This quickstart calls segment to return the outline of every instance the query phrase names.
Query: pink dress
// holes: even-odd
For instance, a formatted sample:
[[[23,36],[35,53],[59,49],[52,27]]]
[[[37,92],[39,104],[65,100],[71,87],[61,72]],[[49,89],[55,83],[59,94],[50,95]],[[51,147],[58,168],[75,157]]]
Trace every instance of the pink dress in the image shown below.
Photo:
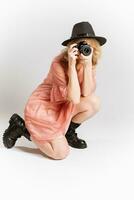
[[[62,54],[60,54],[54,58],[51,64],[50,69],[47,76],[43,81],[32,93],[27,102],[25,106],[24,113],[24,118],[26,127],[28,130],[33,139],[38,141],[40,144],[53,139],[57,136],[61,135],[65,135],[69,125],[72,117],[75,110],[75,104],[67,100],[67,88],[68,80],[67,69],[67,65],[65,65],[65,62],[61,62],[61,60]],[[81,76],[81,74],[78,75]]]

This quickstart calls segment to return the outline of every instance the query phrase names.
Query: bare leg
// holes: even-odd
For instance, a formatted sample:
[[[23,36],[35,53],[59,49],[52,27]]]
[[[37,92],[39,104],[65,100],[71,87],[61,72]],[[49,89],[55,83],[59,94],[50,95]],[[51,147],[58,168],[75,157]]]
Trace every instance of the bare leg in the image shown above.
[[[77,123],[81,123],[95,115],[99,110],[100,108],[100,98],[97,96],[94,95],[90,97],[84,97],[86,98],[81,97],[81,101],[80,103],[76,105],[76,110],[72,119],[72,121]]]
[[[77,123],[81,123],[90,118],[97,113],[94,111],[89,111],[91,112],[87,111],[82,111],[84,112],[81,112],[75,115],[72,119],[73,122]]]
[[[38,141],[34,140],[31,136],[31,140],[37,145],[40,150],[48,156],[54,159],[64,159],[69,153],[70,149],[66,139],[64,135],[60,135],[50,142],[46,142],[46,141],[42,144],[41,145]]]

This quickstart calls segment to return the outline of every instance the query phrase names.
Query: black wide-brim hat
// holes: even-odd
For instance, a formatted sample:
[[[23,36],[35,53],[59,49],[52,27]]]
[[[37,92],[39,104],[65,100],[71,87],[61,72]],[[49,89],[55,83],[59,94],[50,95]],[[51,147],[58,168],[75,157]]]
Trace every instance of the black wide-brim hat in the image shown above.
[[[97,36],[96,36],[92,26],[89,22],[81,22],[74,24],[72,31],[71,37],[68,39],[62,42],[63,47],[64,46],[67,46],[68,43],[73,40],[83,38],[93,38],[97,40],[101,46],[105,44],[107,40],[105,37]]]

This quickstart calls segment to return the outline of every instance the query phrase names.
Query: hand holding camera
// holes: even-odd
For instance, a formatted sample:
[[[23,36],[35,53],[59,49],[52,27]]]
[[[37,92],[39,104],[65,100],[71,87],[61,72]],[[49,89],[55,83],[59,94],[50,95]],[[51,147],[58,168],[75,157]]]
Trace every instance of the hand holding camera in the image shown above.
[[[77,60],[79,55],[80,62],[84,64],[84,63],[88,65],[88,64],[92,64],[92,60],[93,48],[84,41],[81,41],[81,42],[77,44],[78,43],[74,43],[71,45],[70,46],[68,50],[68,55],[69,63],[72,64],[76,64],[76,58]]]
[[[76,48],[78,48],[80,55],[79,54],[80,62],[84,64],[91,65],[92,64],[92,60],[93,48],[84,41],[83,41],[76,45]]]
[[[69,46],[68,51],[68,59],[69,65],[75,65],[76,63],[76,59],[78,59],[79,53],[79,52],[78,48],[74,47],[78,44],[77,43],[73,43],[73,44]]]

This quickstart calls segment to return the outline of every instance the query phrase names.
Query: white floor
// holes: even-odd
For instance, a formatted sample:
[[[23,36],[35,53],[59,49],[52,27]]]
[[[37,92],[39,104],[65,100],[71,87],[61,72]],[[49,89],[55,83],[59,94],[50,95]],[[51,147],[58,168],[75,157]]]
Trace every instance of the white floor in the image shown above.
[[[130,200],[134,199],[133,186],[134,188],[134,157],[133,130],[130,124],[126,124],[109,130],[103,124],[95,126],[95,118],[89,122],[89,121],[79,128],[79,136],[87,141],[88,145],[88,148],[81,150],[70,147],[71,149],[69,156],[63,160],[52,160],[42,154],[33,143],[24,138],[20,138],[12,149],[6,149],[2,143],[2,134],[8,125],[8,119],[1,120],[0,129],[1,133],[0,152],[0,195],[2,200],[12,199],[16,200],[17,199],[54,199],[58,200],[63,199],[71,199],[112,200]]]

